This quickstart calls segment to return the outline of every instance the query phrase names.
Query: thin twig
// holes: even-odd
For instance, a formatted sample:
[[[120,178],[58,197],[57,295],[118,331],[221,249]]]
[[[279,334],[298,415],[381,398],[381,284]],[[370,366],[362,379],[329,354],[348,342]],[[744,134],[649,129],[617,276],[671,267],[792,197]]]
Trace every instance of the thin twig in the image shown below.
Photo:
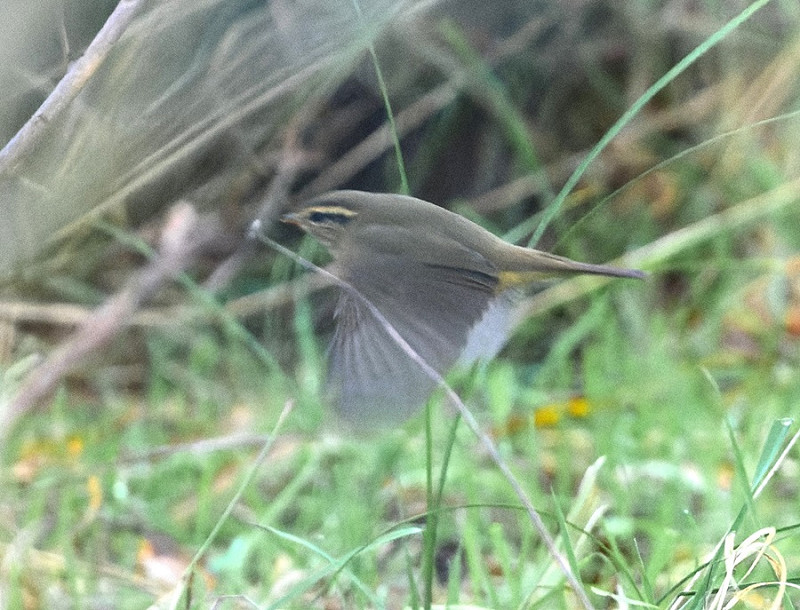
[[[213,438],[204,438],[194,441],[160,446],[123,456],[117,463],[126,464],[154,460],[180,454],[188,454],[197,457],[216,452],[263,446],[269,439],[267,435],[244,432]]]
[[[360,300],[400,348],[433,380],[444,390],[449,400],[456,408],[470,429],[482,444],[492,460],[504,476],[526,510],[530,519],[552,557],[560,567],[582,607],[589,609],[594,608],[584,589],[571,569],[568,561],[558,549],[554,540],[547,529],[542,519],[525,492],[521,484],[501,456],[494,442],[480,427],[477,421],[455,391],[449,386],[440,373],[428,364],[406,341],[376,307],[371,302],[348,283],[332,273],[313,264],[263,234],[260,225],[256,220],[251,229],[251,233],[282,254],[290,258],[305,268],[325,276],[332,282]]]
[[[238,318],[242,318],[285,307],[296,301],[298,297],[305,297],[331,285],[330,281],[321,276],[310,274],[296,277],[282,284],[254,292],[231,300],[224,304],[225,311]],[[35,323],[63,327],[79,326],[91,318],[95,310],[90,307],[65,303],[36,303],[24,301],[0,301],[0,322],[15,324]],[[216,319],[216,313],[210,312],[206,307],[186,304],[182,305],[143,308],[134,312],[127,322],[128,327],[158,327],[175,324],[177,319],[186,324],[196,321],[212,321]]]
[[[39,108],[0,152],[0,171],[12,171],[21,158],[25,157],[43,136],[45,129],[49,123],[62,113],[70,103],[80,92],[91,77],[102,64],[115,44],[144,4],[144,0],[121,0],[81,57],[77,60]]]

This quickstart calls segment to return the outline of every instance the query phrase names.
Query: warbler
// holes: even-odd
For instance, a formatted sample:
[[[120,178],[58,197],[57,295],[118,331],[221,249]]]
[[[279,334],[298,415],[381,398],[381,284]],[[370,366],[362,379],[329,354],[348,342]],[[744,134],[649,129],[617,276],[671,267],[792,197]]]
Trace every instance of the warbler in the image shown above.
[[[334,315],[335,328],[328,353],[327,395],[343,418],[359,425],[372,426],[402,422],[425,403],[438,384],[393,336],[386,326],[387,322],[401,337],[437,373],[444,375],[466,351],[471,358],[490,343],[503,344],[503,318],[510,309],[512,289],[548,277],[575,274],[591,274],[629,278],[644,278],[642,271],[577,262],[541,251],[509,244],[468,219],[428,202],[408,196],[350,191],[335,191],[307,201],[299,210],[283,215],[281,221],[295,225],[327,247],[333,259],[330,271],[348,286],[340,292]],[[381,316],[376,316],[365,301],[371,303]]]

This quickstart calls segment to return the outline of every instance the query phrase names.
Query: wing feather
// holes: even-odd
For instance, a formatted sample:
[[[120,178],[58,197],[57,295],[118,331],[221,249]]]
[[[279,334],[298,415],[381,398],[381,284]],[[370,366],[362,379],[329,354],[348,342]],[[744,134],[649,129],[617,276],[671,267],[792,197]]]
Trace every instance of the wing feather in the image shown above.
[[[469,268],[454,266],[448,262],[408,262],[407,258],[390,253],[378,253],[362,264],[348,265],[345,280],[364,298],[370,301],[413,349],[437,372],[445,374],[465,348],[471,330],[483,317],[494,297],[498,281],[496,269],[487,261],[471,255]],[[402,421],[422,406],[436,387],[436,382],[397,344],[359,296],[343,290],[336,309],[336,328],[329,352],[328,387],[331,399],[343,417],[360,426]]]

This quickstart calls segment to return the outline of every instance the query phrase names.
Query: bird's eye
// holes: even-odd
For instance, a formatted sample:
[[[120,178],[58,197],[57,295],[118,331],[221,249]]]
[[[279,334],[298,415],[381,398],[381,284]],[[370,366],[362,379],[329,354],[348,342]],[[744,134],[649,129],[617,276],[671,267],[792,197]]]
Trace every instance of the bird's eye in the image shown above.
[[[312,223],[319,224],[332,224],[345,225],[352,219],[353,215],[351,214],[344,214],[340,212],[328,211],[314,211],[309,214],[309,219]]]

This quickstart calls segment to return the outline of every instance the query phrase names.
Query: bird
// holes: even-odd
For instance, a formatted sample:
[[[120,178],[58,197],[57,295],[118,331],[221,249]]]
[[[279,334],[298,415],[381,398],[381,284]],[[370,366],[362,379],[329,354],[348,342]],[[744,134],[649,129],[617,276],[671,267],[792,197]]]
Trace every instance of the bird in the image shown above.
[[[644,278],[643,271],[579,262],[530,248],[510,244],[464,217],[429,202],[405,195],[344,190],[317,196],[281,217],[282,222],[294,225],[320,242],[334,259],[328,270],[342,282],[334,313],[335,327],[327,355],[327,377],[325,394],[343,420],[367,428],[403,423],[425,404],[439,383],[393,336],[388,324],[423,361],[441,376],[445,374],[467,353],[470,360],[483,348],[496,351],[506,338],[504,324],[518,288],[546,278],[577,274],[590,274],[623,278]]]

